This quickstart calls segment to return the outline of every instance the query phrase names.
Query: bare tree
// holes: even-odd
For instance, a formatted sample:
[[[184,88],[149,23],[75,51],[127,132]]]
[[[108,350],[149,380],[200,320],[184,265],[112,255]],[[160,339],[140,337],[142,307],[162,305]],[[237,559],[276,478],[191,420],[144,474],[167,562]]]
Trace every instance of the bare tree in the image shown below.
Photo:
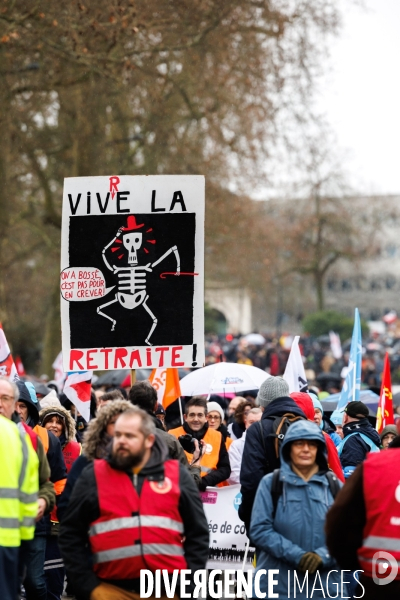
[[[0,122],[4,143],[0,151],[0,181],[3,194],[0,200],[0,293],[2,314],[17,350],[27,355],[31,342],[20,333],[30,327],[38,350],[45,339],[43,370],[50,370],[51,359],[59,350],[58,298],[57,293],[62,185],[64,177],[113,173],[140,174],[154,173],[203,173],[207,179],[207,239],[209,243],[206,275],[248,281],[254,248],[245,244],[249,235],[257,239],[259,226],[254,205],[244,198],[258,182],[263,162],[276,138],[275,127],[280,108],[299,111],[306,105],[328,34],[337,32],[339,19],[336,0],[227,0],[194,0],[189,3],[183,0],[72,0],[68,2],[4,0],[0,12]],[[225,190],[234,184],[242,190],[236,199]],[[31,291],[29,303],[25,301],[27,281]],[[224,259],[217,268],[215,254]]]

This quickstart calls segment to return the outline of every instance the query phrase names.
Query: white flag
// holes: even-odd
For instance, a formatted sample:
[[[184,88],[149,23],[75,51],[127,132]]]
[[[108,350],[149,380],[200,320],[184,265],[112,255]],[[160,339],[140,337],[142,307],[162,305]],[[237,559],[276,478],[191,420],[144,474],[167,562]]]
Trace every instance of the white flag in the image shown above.
[[[299,342],[300,336],[295,336],[292,345],[285,371],[283,377],[287,382],[289,386],[289,393],[296,392],[307,392],[308,390],[307,379],[305,373],[304,366],[299,346]]]
[[[341,358],[343,354],[339,335],[332,331],[330,331],[329,334],[330,340],[330,344],[333,357],[337,360]]]
[[[92,375],[92,371],[83,371],[81,372],[72,372],[68,373],[64,388],[64,393],[67,397],[75,406],[85,421],[88,423],[90,419],[91,384]]]

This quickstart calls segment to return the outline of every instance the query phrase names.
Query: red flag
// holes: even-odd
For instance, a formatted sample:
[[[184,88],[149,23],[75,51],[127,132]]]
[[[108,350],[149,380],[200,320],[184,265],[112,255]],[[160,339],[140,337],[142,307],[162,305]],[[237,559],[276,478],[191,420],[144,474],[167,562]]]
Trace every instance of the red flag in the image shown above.
[[[386,353],[385,357],[381,388],[377,414],[376,429],[378,433],[381,433],[384,428],[388,425],[393,425],[394,422],[393,406],[390,367],[390,363],[388,353]]]
[[[19,355],[16,355],[15,360],[15,364],[17,371],[18,375],[21,377],[25,377],[26,375],[25,369],[21,359]]]
[[[3,328],[0,322],[0,375],[4,376],[8,378],[12,381],[18,380],[19,379],[17,371],[5,335]]]
[[[179,379],[178,369],[174,368],[159,368],[153,370],[149,378],[150,383],[157,390],[158,401],[165,409],[177,399],[181,396],[180,384]]]

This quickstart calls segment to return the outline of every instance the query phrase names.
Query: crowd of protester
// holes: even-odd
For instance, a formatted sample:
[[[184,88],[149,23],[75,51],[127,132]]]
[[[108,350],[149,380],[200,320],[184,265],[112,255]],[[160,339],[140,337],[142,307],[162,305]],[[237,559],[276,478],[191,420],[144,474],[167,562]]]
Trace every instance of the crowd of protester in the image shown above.
[[[208,527],[199,494],[207,488],[240,484],[242,497],[239,514],[256,554],[256,570],[279,569],[279,598],[286,597],[292,571],[299,578],[317,573],[325,579],[329,571],[365,571],[360,577],[352,574],[344,597],[358,597],[361,585],[366,589],[366,598],[379,598],[370,565],[375,552],[390,550],[400,565],[400,536],[396,529],[400,521],[398,483],[400,479],[400,419],[377,434],[374,420],[364,402],[350,402],[342,414],[326,412],[320,399],[324,386],[318,387],[318,374],[312,381],[308,392],[289,393],[287,381],[273,372],[258,389],[235,396],[198,396],[182,399],[183,423],[180,417],[179,400],[166,410],[157,403],[157,393],[148,381],[139,381],[132,386],[92,389],[90,423],[84,421],[68,398],[52,384],[37,391],[31,383],[0,378],[0,424],[9,447],[1,452],[11,458],[7,472],[0,471],[0,597],[5,600],[58,600],[65,595],[90,600],[138,598],[141,568],[196,569],[205,568],[209,555]],[[234,358],[222,347],[224,356],[242,362],[264,360],[263,368],[271,371],[275,349],[238,346]],[[385,585],[385,598],[400,597],[399,577]],[[339,583],[340,575],[330,576],[327,589],[332,592]],[[378,502],[386,512],[389,525],[383,519]],[[381,476],[384,481],[385,497],[379,489]],[[137,548],[127,544],[127,539],[136,539]],[[339,534],[339,522],[347,531]],[[373,484],[370,493],[364,482]]]
[[[282,335],[278,337],[268,334],[251,334],[247,336],[233,336],[229,334],[225,336],[208,336],[206,342],[206,364],[212,364],[222,359],[231,362],[252,365],[262,369],[274,376],[283,375],[289,356],[293,339],[292,335]],[[348,365],[349,358],[350,340],[344,341],[341,351],[343,355],[339,358],[335,358],[331,348],[331,343],[328,335],[318,337],[302,336],[300,340],[300,345],[307,377],[310,385],[315,385],[327,395],[336,393],[340,390]],[[364,386],[374,390],[379,389],[385,352],[389,351],[392,374],[392,380],[396,383],[400,383],[400,340],[388,331],[385,335],[372,335],[364,340],[361,373],[361,380]],[[251,343],[254,335],[258,337],[257,344]]]

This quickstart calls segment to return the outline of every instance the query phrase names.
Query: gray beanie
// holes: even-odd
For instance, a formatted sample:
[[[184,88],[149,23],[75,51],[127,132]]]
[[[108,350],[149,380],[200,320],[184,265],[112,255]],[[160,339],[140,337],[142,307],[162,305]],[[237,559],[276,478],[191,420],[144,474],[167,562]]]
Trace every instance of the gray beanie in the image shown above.
[[[280,376],[274,377],[270,376],[261,384],[256,400],[257,404],[261,406],[261,407],[265,407],[273,400],[280,397],[289,396],[289,386],[287,382]]]

